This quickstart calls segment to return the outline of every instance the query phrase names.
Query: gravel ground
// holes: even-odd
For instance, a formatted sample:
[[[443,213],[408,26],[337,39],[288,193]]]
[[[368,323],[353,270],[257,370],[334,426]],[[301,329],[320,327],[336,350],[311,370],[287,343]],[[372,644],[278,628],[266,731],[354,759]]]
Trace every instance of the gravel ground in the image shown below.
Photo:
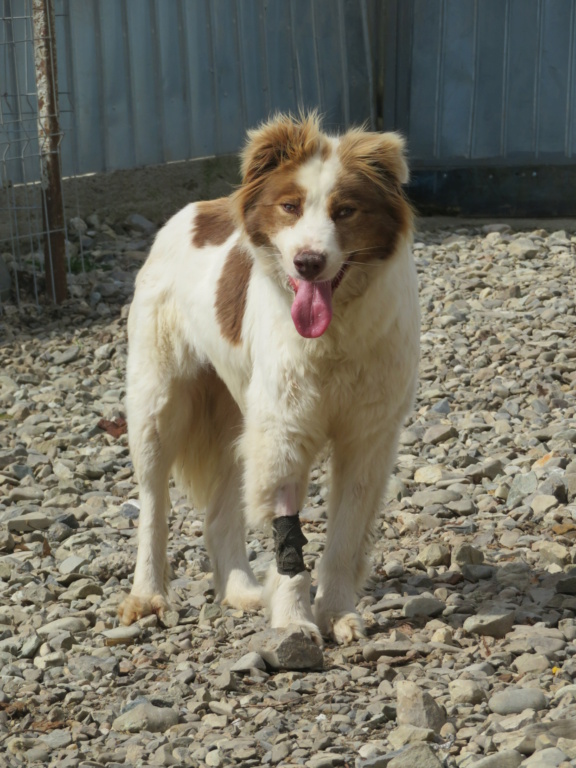
[[[322,663],[305,649],[294,649],[297,669],[279,669],[262,618],[215,604],[200,518],[174,488],[169,553],[174,573],[173,589],[180,602],[161,626],[153,616],[130,628],[118,627],[114,614],[122,593],[128,591],[135,558],[138,503],[123,418],[126,318],[135,274],[149,246],[154,226],[137,216],[127,225],[77,220],[71,229],[90,255],[91,271],[73,278],[72,298],[59,310],[4,304],[0,327],[0,764],[8,766],[251,766],[481,768],[576,766],[576,395],[576,317],[573,284],[576,238],[562,229],[512,231],[507,225],[452,224],[418,233],[415,244],[423,314],[421,384],[415,411],[403,434],[396,468],[378,526],[371,580],[359,604],[369,631],[366,641],[345,648],[327,644]],[[305,510],[306,558],[313,573],[323,545],[328,475],[325,463],[314,471]],[[247,540],[255,572],[263,574],[272,558],[270,542],[251,531]],[[298,644],[288,632],[283,645]]]

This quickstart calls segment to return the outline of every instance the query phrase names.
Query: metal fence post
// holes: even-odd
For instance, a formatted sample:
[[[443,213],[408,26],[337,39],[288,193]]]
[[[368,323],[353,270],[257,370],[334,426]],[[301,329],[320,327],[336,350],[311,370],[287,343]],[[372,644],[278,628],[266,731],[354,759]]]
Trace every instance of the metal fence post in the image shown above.
[[[33,18],[35,73],[38,103],[38,132],[44,232],[44,257],[47,292],[54,302],[58,304],[67,298],[64,214],[59,157],[59,147],[60,137],[56,55],[54,10],[52,0],[33,0]]]

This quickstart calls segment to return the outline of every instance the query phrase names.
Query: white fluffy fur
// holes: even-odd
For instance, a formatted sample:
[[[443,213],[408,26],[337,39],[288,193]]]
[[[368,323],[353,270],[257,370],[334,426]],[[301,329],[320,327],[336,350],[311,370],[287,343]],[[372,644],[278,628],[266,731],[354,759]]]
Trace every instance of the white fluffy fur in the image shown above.
[[[220,598],[233,606],[254,610],[266,600],[273,627],[299,623],[319,642],[321,635],[330,635],[343,644],[362,636],[363,625],[354,605],[366,573],[372,528],[394,460],[399,430],[413,400],[419,351],[419,319],[416,278],[408,237],[400,239],[395,256],[385,261],[351,268],[334,295],[334,315],[329,330],[318,340],[299,337],[290,315],[291,290],[269,275],[270,252],[254,247],[241,230],[236,230],[223,245],[194,248],[190,239],[197,208],[193,203],[175,215],[161,231],[139,276],[129,319],[128,408],[129,439],[141,493],[138,554],[132,592],[119,609],[124,624],[153,611],[162,612],[166,606],[168,571],[166,552],[169,508],[168,479],[172,471],[206,515],[205,537]],[[252,574],[245,551],[244,514],[252,525],[270,522],[283,499],[294,497],[298,509],[304,503],[311,464],[327,442],[332,454],[332,488],[329,501],[327,542],[318,570],[318,586],[313,615],[310,604],[309,576],[306,572],[292,578],[272,573],[264,592]],[[241,240],[253,260],[240,344],[234,346],[222,335],[215,313],[216,285],[231,247]],[[339,174],[335,162],[323,173],[302,173],[301,178],[315,201],[314,213],[297,230],[279,233],[276,244],[288,243],[292,253],[277,256],[286,265],[297,247],[310,247],[307,238],[314,235],[316,249],[328,242],[330,279],[347,257],[335,250],[337,242],[322,207]],[[207,390],[215,381],[205,374],[210,364],[224,384],[220,393]],[[212,398],[209,418],[206,411],[208,397]],[[314,232],[314,217],[323,225]]]

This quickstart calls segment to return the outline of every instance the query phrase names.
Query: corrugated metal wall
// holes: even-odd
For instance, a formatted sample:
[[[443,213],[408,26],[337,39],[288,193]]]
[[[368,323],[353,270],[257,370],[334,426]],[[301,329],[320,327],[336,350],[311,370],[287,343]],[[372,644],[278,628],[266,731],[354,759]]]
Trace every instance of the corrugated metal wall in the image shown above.
[[[408,137],[413,166],[423,168],[460,167],[468,165],[521,166],[549,163],[560,165],[572,163],[576,148],[576,3],[572,0],[387,0],[381,8],[383,31],[380,46],[384,125],[403,129]]]
[[[55,0],[60,91],[64,175],[115,170],[238,151],[246,130],[276,110],[297,110],[300,105],[320,107],[330,128],[366,121],[375,126],[402,129],[408,138],[413,167],[425,169],[488,165],[571,164],[576,146],[576,0],[137,0]],[[31,0],[0,0],[3,8],[0,71],[0,160],[10,159],[10,182],[29,181],[36,173],[34,145],[34,86],[31,50],[9,44],[27,33],[24,17]],[[29,113],[26,136],[12,119],[19,109]],[[26,92],[18,108],[12,94]],[[8,14],[17,20],[8,25]]]
[[[242,144],[246,130],[277,110],[298,111],[299,107],[318,107],[332,129],[373,119],[373,60],[369,37],[368,3],[360,0],[55,0],[57,20],[58,70],[62,110],[62,161],[64,175],[114,170],[235,152]],[[15,93],[26,82],[35,82],[29,52],[17,47],[15,58],[5,46],[6,66],[0,72],[1,92]],[[0,143],[18,143],[17,128],[0,119]],[[9,7],[13,17],[26,16],[29,0],[4,0],[6,16]],[[30,180],[31,169],[12,164],[12,182]],[[9,31],[5,23],[5,37],[26,23],[16,20]],[[33,88],[27,85],[29,103],[34,101]],[[5,113],[11,105],[4,101]]]

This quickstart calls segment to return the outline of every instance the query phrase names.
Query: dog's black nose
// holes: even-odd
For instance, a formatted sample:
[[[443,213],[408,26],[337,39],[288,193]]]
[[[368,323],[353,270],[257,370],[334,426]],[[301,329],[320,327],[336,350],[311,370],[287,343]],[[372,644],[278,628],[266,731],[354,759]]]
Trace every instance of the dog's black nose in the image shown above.
[[[321,273],[325,266],[327,258],[326,254],[315,251],[302,251],[294,257],[293,263],[299,275],[306,280],[314,280]]]

